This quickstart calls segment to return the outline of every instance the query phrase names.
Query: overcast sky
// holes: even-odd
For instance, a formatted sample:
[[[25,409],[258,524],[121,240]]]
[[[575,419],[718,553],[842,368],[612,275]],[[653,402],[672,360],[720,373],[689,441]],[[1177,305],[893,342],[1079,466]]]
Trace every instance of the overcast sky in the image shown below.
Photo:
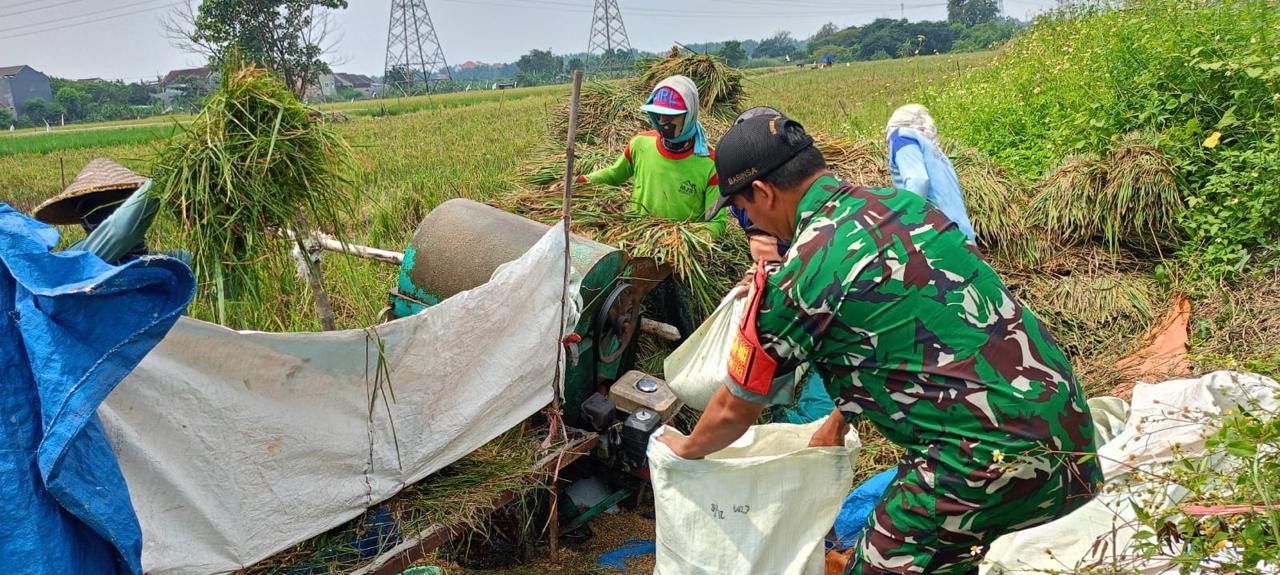
[[[0,0],[0,66],[27,64],[49,75],[76,79],[97,77],[130,81],[152,79],[172,69],[204,64],[199,57],[173,49],[161,30],[161,20],[175,6],[175,0]],[[633,47],[650,51],[665,50],[676,40],[683,43],[736,39],[759,39],[784,28],[800,39],[808,36],[829,20],[843,27],[868,22],[879,17],[906,17],[911,20],[946,19],[945,0],[795,0],[618,0]],[[593,0],[426,0],[450,65],[467,61],[510,62],[534,48],[549,49],[561,54],[586,50]],[[336,49],[339,71],[379,75],[384,63],[391,0],[350,0],[350,7],[336,15],[342,38]],[[1055,0],[1003,0],[1010,16],[1025,18],[1055,4]]]

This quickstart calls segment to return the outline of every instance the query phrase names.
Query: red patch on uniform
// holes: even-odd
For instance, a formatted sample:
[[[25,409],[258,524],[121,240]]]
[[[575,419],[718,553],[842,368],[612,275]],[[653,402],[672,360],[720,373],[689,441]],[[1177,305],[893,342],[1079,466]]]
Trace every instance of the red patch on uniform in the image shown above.
[[[760,342],[757,326],[759,311],[766,283],[767,273],[762,265],[753,279],[753,291],[747,310],[731,348],[728,364],[728,371],[732,379],[741,387],[754,394],[764,396],[769,395],[777,368],[777,361],[766,352]]]

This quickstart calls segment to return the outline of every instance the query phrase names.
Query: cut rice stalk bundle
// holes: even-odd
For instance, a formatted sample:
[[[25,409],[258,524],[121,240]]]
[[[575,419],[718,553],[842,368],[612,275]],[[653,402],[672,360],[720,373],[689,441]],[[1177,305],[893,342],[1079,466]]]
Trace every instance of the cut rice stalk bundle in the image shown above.
[[[159,152],[154,192],[162,209],[176,219],[179,242],[194,252],[193,267],[205,295],[212,289],[221,310],[225,292],[253,288],[254,264],[275,254],[288,252],[287,243],[278,236],[278,230],[291,229],[305,236],[314,229],[341,236],[346,222],[353,221],[358,200],[350,181],[350,148],[322,119],[322,114],[300,102],[281,82],[264,69],[251,66],[229,66],[224,70],[221,90],[214,94],[200,114]],[[225,315],[219,312],[219,321],[225,322]]]
[[[826,160],[829,167],[840,177],[853,184],[868,187],[887,187],[892,185],[887,166],[887,151],[883,142],[876,140],[856,140],[851,138],[831,137],[824,134],[814,133],[815,144]]]
[[[562,147],[549,147],[545,150],[534,154],[535,159],[526,163],[520,170],[521,178],[527,184],[538,187],[546,187],[563,181],[565,168],[565,153]],[[576,148],[575,175],[584,175],[612,164],[620,155],[591,144],[579,144]]]
[[[711,240],[706,222],[671,221],[644,213],[632,203],[629,187],[583,186],[574,188],[573,232],[606,244],[615,246],[637,256],[654,258],[658,264],[669,266],[690,294],[695,313],[701,318],[709,314],[750,265],[750,258],[739,226],[729,226],[727,237]],[[544,223],[553,224],[559,220],[562,198],[558,192],[523,189],[493,198],[494,206]]]
[[[952,144],[950,157],[961,184],[968,213],[979,243],[986,251],[999,253],[1009,259],[1035,259],[1035,240],[1023,213],[1030,198],[1022,186],[1008,175],[1006,171],[975,149]]]
[[[1156,146],[1152,137],[1136,133],[1124,137],[1108,156],[1107,184],[1102,198],[1106,203],[1098,208],[1114,215],[1104,220],[1103,235],[1113,250],[1121,244],[1142,251],[1159,251],[1175,246],[1180,236],[1174,221],[1184,207],[1173,166]]]
[[[577,135],[578,141],[620,151],[635,134],[652,129],[649,120],[640,109],[648,95],[647,89],[639,86],[634,79],[593,83],[584,85],[580,96]],[[564,105],[551,119],[552,134],[562,135],[567,134],[568,120],[568,106]]]
[[[619,153],[635,134],[653,129],[647,116],[640,108],[645,104],[654,86],[666,77],[679,74],[687,76],[698,86],[701,106],[700,119],[712,143],[727,130],[745,100],[745,86],[742,73],[711,56],[694,54],[673,56],[640,64],[640,78],[591,83],[583,87],[579,104],[578,141],[599,145]],[[551,119],[552,134],[567,134],[568,108],[566,104]]]
[[[1173,166],[1152,142],[1152,137],[1132,133],[1122,139],[1103,160],[1095,156],[1077,156],[1069,159],[1042,184],[1030,207],[1030,215],[1033,223],[1042,227],[1050,234],[1072,245],[1099,238],[1113,253],[1123,247],[1150,254],[1175,246],[1179,236],[1174,220],[1184,207]]]
[[[662,59],[647,62],[641,65],[639,80],[646,96],[649,89],[667,77],[675,75],[683,75],[693,80],[699,91],[701,108],[708,116],[734,117],[745,103],[746,97],[743,72],[726,64],[718,57],[706,54],[688,53],[675,53]]]
[[[1095,155],[1078,155],[1069,158],[1041,184],[1027,209],[1030,223],[1041,228],[1052,237],[1061,238],[1064,243],[1073,245],[1101,235],[1103,227],[1101,220],[1109,215],[1098,211],[1098,198],[1106,187],[1107,175],[1107,165]]]

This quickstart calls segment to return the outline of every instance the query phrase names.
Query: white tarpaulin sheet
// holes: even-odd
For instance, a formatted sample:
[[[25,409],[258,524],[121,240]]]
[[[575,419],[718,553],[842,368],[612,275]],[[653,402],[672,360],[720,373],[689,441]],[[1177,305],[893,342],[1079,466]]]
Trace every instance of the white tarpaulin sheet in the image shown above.
[[[1167,557],[1130,561],[1125,557],[1137,532],[1135,505],[1152,511],[1179,503],[1187,491],[1178,485],[1149,481],[1143,472],[1159,472],[1181,458],[1201,458],[1209,456],[1204,440],[1218,429],[1211,423],[1225,411],[1245,409],[1271,413],[1280,408],[1280,383],[1258,375],[1221,371],[1196,379],[1171,380],[1157,385],[1141,384],[1135,385],[1131,408],[1122,431],[1098,448],[1098,455],[1107,484],[1113,487],[1068,516],[1038,527],[1006,535],[994,542],[983,563],[982,573],[1020,575],[1083,571],[1087,566],[1111,565],[1114,560],[1133,572],[1149,574],[1178,573]],[[1091,400],[1096,423],[1100,405]]]
[[[98,410],[120,461],[144,534],[143,567],[153,575],[222,573],[245,567],[339,525],[495,438],[550,403],[556,366],[563,273],[563,232],[557,226],[515,263],[498,272],[489,283],[446,300],[420,314],[366,330],[297,334],[238,332],[184,317]]]

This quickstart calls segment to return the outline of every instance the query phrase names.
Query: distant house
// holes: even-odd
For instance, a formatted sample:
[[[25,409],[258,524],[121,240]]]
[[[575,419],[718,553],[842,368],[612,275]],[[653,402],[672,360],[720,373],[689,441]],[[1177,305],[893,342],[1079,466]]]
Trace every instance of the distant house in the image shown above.
[[[364,75],[341,73],[321,74],[318,84],[320,95],[328,99],[334,99],[347,90],[356,90],[364,97],[369,97],[376,91],[376,87],[372,79]],[[308,90],[308,99],[314,99],[313,90]]]
[[[20,66],[0,67],[0,108],[10,109],[20,116],[25,110],[24,104],[30,100],[39,98],[50,102],[53,98],[49,78],[45,75],[25,65]]]
[[[216,77],[208,67],[193,68],[173,70],[167,73],[160,81],[160,85],[165,88],[176,87],[180,87],[195,79],[201,79],[209,81],[211,84],[216,82]]]
[[[161,102],[167,112],[172,109],[175,101],[186,94],[192,83],[204,80],[209,90],[217,90],[220,78],[207,67],[172,70],[159,80],[158,86],[160,90],[152,95],[152,98]]]

